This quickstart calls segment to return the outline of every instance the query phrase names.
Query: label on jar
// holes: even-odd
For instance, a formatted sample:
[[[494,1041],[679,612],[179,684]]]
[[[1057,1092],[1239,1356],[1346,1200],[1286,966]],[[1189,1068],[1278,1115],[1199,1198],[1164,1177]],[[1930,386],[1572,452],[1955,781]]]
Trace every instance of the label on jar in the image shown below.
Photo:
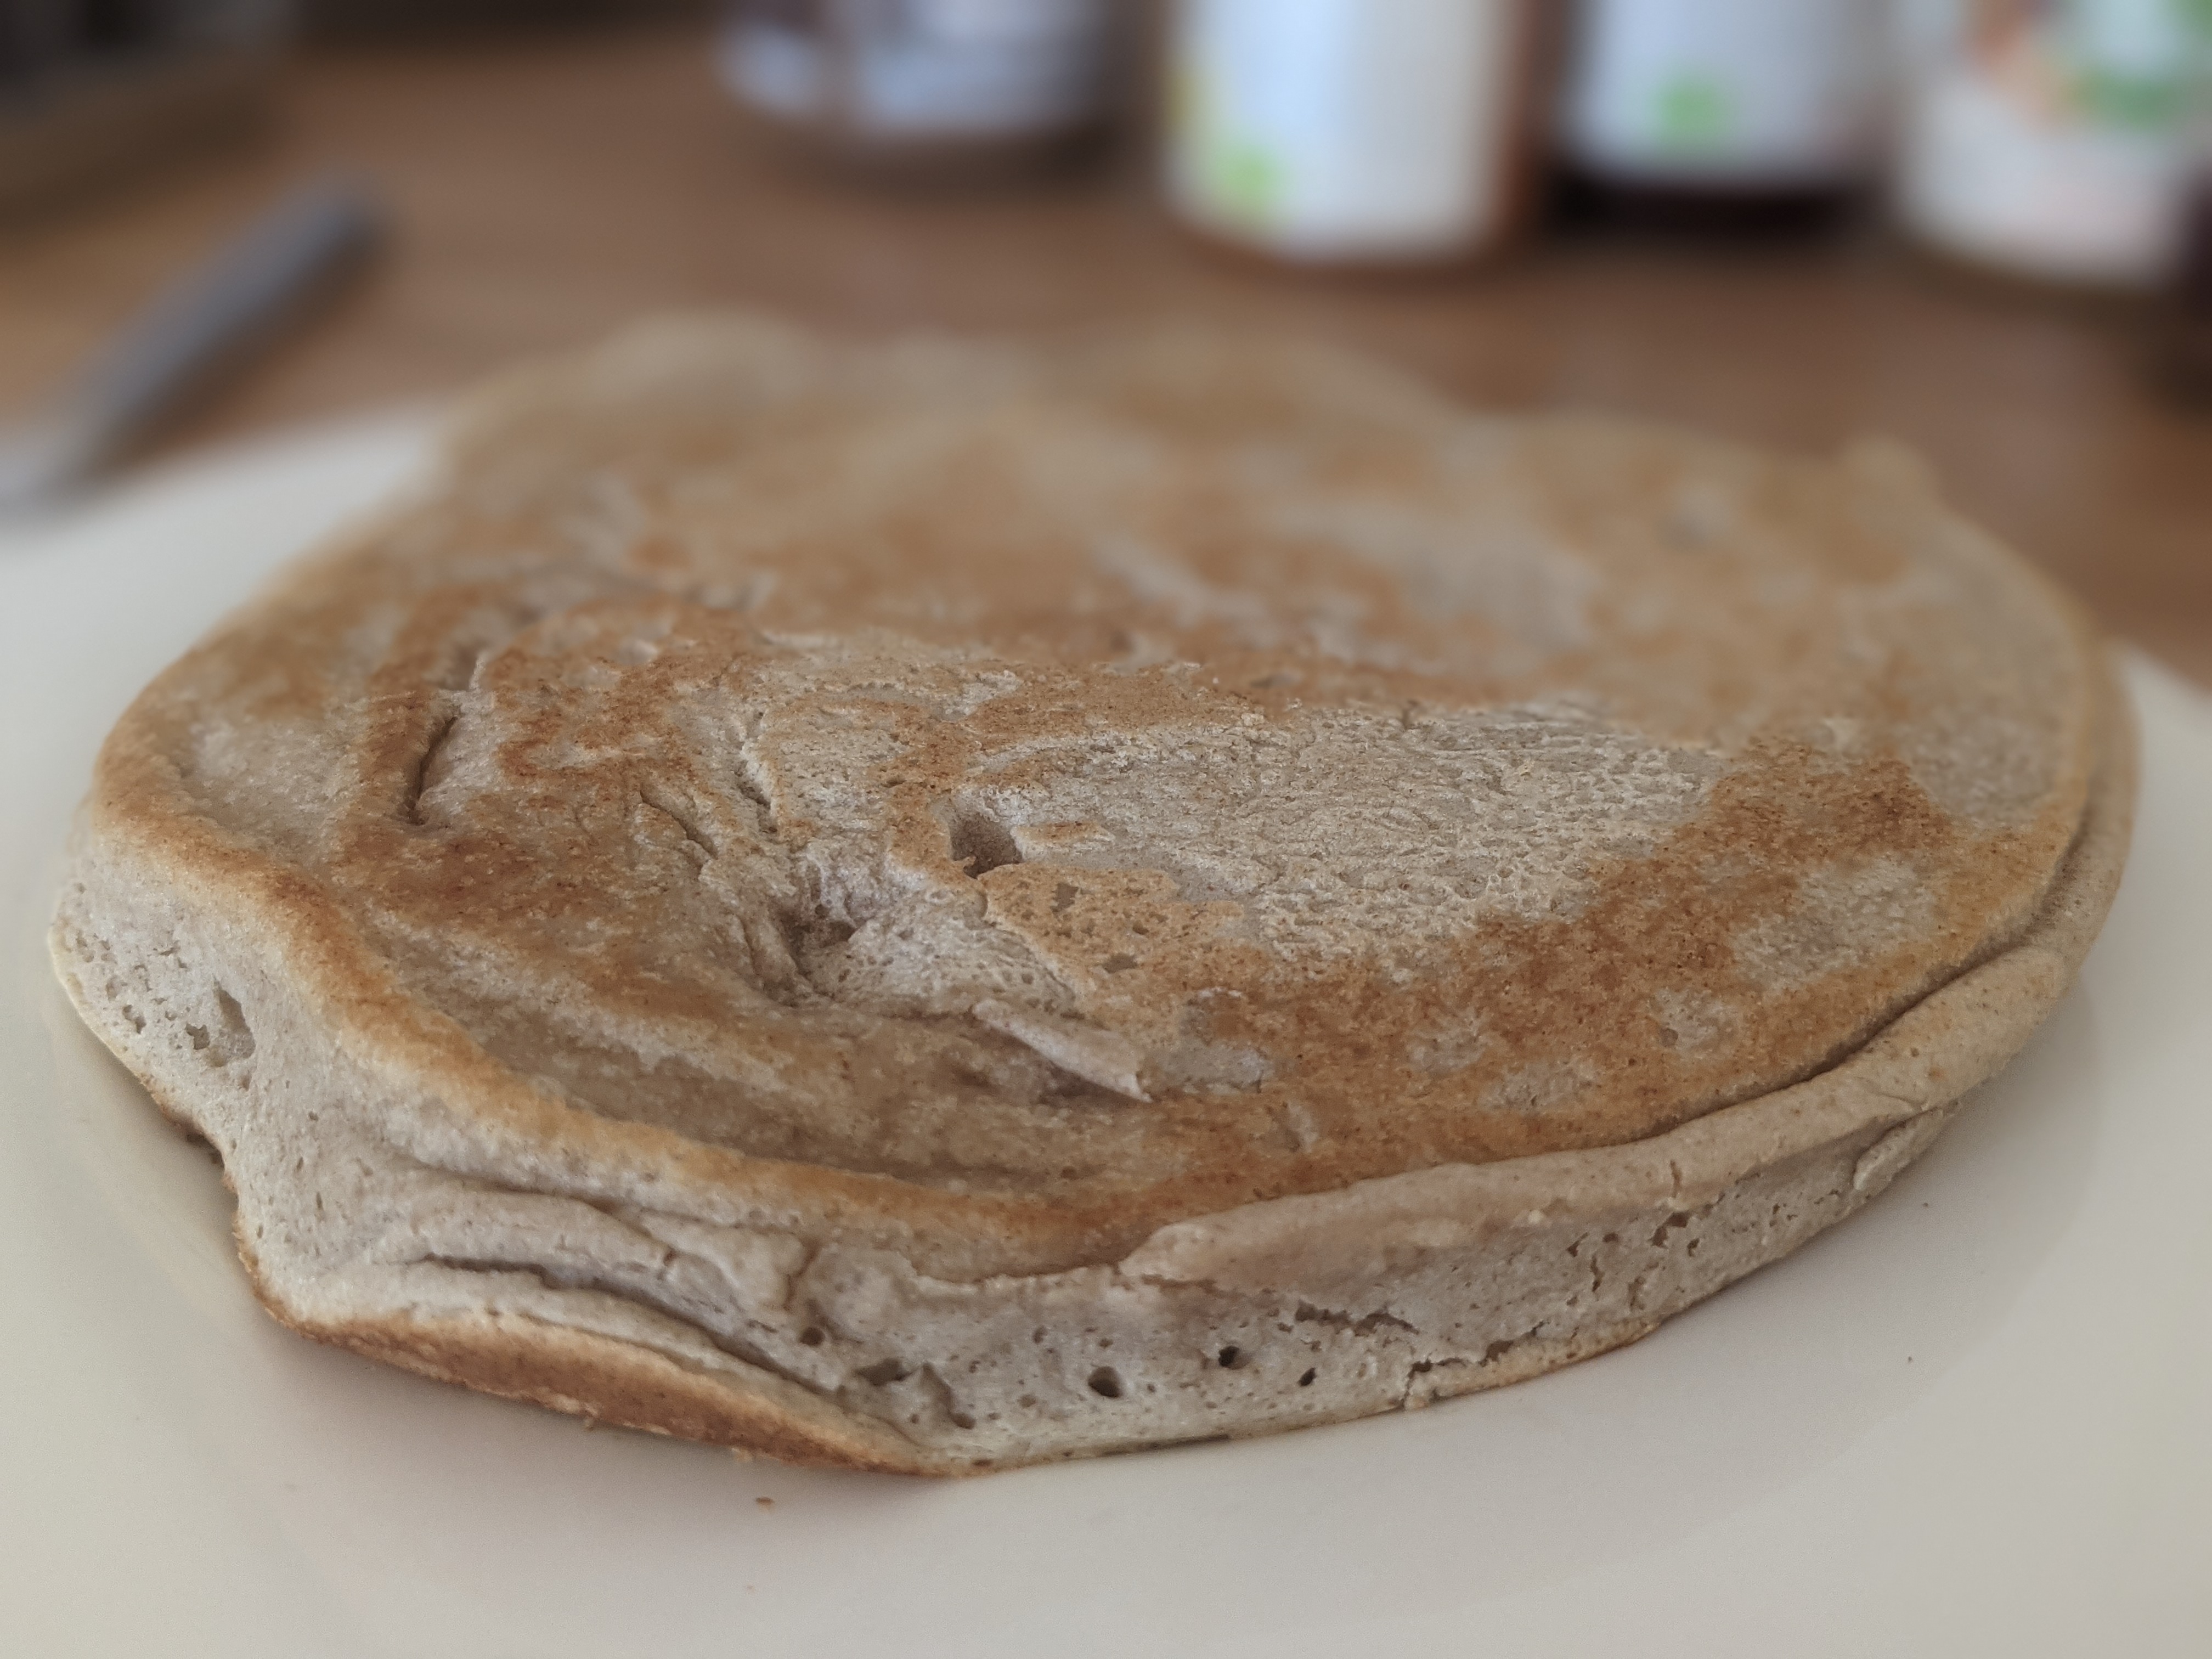
[[[1899,210],[1913,229],[1942,247],[2034,276],[2114,286],[2149,286],[2168,274],[2179,258],[2189,171],[2188,127],[2212,66],[2212,9],[2193,0],[1914,0],[1904,11],[1913,86],[1899,185]]]
[[[1629,182],[1780,189],[1849,184],[1870,170],[1881,128],[1882,45],[1881,7],[1866,0],[1589,0],[1583,9],[1562,112],[1562,144],[1589,172]]]
[[[1517,143],[1526,7],[1516,0],[1182,0],[1170,24],[1166,186],[1174,204],[1194,222],[1218,234],[1291,258],[1417,261],[1471,251],[1496,236],[1507,217]]]
[[[1103,112],[1109,89],[1113,0],[754,0],[738,6],[722,35],[720,56],[723,80],[740,100],[769,114],[796,122],[836,124],[866,137],[883,138],[994,138],[1053,131],[1080,125]]]

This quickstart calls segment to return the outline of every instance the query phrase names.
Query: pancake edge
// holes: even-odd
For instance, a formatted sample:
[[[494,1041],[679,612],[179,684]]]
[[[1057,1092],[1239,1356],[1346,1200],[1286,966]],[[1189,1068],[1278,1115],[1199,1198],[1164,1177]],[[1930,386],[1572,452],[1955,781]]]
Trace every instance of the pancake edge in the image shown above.
[[[661,1312],[540,1274],[541,1295],[477,1267],[438,1261],[435,1295],[422,1295],[424,1263],[330,1258],[264,1236],[276,1189],[250,1166],[249,1087],[192,1056],[210,1041],[179,1010],[149,1019],[88,984],[151,966],[99,921],[155,890],[176,896],[175,937],[187,939],[209,985],[283,975],[285,965],[239,962],[257,944],[222,915],[220,872],[179,870],[137,846],[105,845],[83,824],[50,942],[58,973],[82,1017],[177,1123],[214,1143],[239,1194],[238,1244],[257,1295],[273,1316],[298,1333],[422,1375],[580,1416],[806,1465],[944,1475],[1348,1419],[1518,1381],[1625,1344],[1858,1210],[1928,1148],[1968,1096],[2015,1054],[2071,985],[2118,890],[2132,823],[2137,760],[2132,713],[2104,649],[2081,624],[2095,694],[2096,762],[2081,826],[2034,921],[2014,945],[1938,988],[1840,1062],[1809,1079],[1631,1144],[1389,1176],[1169,1224],[1115,1262],[951,1286],[912,1272],[892,1298],[908,1334],[949,1330],[942,1310],[990,1296],[1022,1309],[1049,1299],[1069,1331],[1094,1323],[1151,1336],[1116,1350],[1114,1364],[1138,1376],[1217,1363],[1222,1384],[1245,1377],[1214,1345],[1224,1328],[1279,1327],[1321,1358],[1296,1384],[1271,1373],[1226,1402],[1199,1401],[1201,1421],[1124,1395],[1059,1401],[1025,1427],[975,1433],[934,1424],[923,1436],[710,1341]],[[1468,1310],[1437,1352],[1408,1360],[1408,1340],[1453,1297]],[[1579,1242],[1596,1237],[1613,1251],[1613,1297],[1584,1284]],[[375,1090],[377,1079],[324,1055],[313,1079]],[[347,1110],[385,1117],[382,1101],[348,1099]],[[1331,1386],[1311,1387],[1322,1362]]]

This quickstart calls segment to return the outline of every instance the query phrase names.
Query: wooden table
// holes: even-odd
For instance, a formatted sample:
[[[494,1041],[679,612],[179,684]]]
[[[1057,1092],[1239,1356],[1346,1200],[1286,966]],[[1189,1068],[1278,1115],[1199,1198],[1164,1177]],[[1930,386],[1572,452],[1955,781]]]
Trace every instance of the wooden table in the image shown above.
[[[1286,276],[1212,255],[1162,222],[1133,164],[1042,190],[962,198],[890,197],[795,171],[746,131],[712,81],[700,32],[665,28],[307,56],[294,69],[277,131],[258,148],[0,234],[0,405],[21,403],[56,380],[169,271],[214,243],[290,177],[333,164],[370,173],[386,194],[398,228],[391,256],[328,317],[173,435],[168,445],[202,444],[450,386],[516,355],[580,339],[653,307],[750,304],[849,327],[1033,327],[1131,314],[1213,315],[1349,339],[1415,365],[1474,399],[1506,407],[1598,407],[1664,416],[1778,445],[1821,450],[1866,432],[1896,435],[1933,457],[1957,501],[2081,592],[2116,629],[2212,684],[2212,418],[2171,407],[2145,384],[2138,327],[2125,313],[1961,283],[1869,235],[1848,245],[1729,253],[1589,236],[1547,245],[1476,276],[1358,283]]]

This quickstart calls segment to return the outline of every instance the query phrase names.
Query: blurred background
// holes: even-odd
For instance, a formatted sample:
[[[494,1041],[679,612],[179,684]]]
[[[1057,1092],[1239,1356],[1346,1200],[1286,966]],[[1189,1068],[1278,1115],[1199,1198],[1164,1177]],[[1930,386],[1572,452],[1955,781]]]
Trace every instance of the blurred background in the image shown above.
[[[1885,433],[1929,454],[1956,500],[2081,592],[2113,627],[2208,684],[2212,669],[2212,0],[0,0],[0,421],[27,422],[119,376],[139,388],[123,464],[449,389],[518,355],[579,342],[649,309],[746,304],[845,329],[1042,330],[1108,319],[1193,314],[1346,340],[1409,364],[1478,403],[1510,409],[1599,408],[1677,420],[1801,451]],[[120,370],[113,343],[153,305],[158,337],[195,318],[230,349],[145,367],[147,332]],[[152,377],[191,382],[190,398],[143,396]]]

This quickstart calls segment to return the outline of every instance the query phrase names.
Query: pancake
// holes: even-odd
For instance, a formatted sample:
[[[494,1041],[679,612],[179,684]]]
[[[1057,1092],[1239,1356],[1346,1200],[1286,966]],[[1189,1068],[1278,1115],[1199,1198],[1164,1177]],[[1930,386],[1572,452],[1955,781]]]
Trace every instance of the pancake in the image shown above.
[[[659,321],[491,384],[458,415],[435,481],[283,574],[144,691],[102,749],[52,935],[55,963],[88,1024],[226,1165],[242,1258],[269,1310],[296,1330],[440,1378],[589,1416],[806,1462],[945,1474],[1346,1419],[1516,1380],[1630,1340],[1869,1200],[2020,1047],[2073,979],[2118,884],[2133,799],[2132,732],[2096,636],[2070,601],[1942,504],[1923,466],[1887,446],[1794,460],[1629,422],[1481,416],[1379,365],[1308,345],[1163,328],[1039,344],[833,342],[755,318]]]

